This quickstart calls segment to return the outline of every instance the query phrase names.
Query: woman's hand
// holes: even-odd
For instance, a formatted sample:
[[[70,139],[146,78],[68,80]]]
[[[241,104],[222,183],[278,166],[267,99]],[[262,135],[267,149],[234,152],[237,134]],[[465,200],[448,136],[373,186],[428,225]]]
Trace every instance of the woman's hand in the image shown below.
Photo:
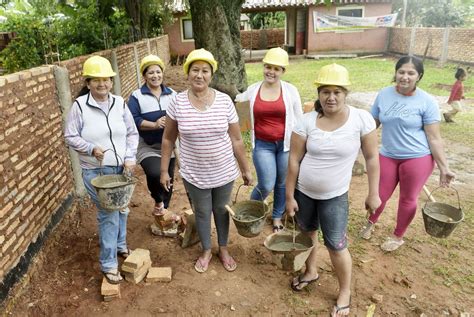
[[[160,118],[155,121],[155,128],[158,129],[164,129],[165,127],[166,121],[166,117],[164,116]]]
[[[455,173],[454,173],[448,169],[445,171],[441,171],[440,169],[440,186],[443,187],[449,187],[450,183],[455,179]]]
[[[160,175],[160,182],[163,188],[168,192],[169,192],[172,186],[171,181],[171,179],[168,172],[161,172]]]
[[[286,212],[288,216],[292,217],[294,216],[297,211],[298,213],[299,209],[298,204],[294,198],[293,197],[290,199],[286,198]]]
[[[92,154],[98,161],[102,161],[104,158],[104,152],[101,147],[97,146],[96,145],[93,149]]]
[[[126,161],[124,164],[124,171],[123,173],[128,176],[132,176],[134,172],[135,166],[136,166],[135,162],[131,161]]]
[[[374,214],[375,210],[381,205],[381,201],[379,196],[377,195],[368,195],[365,201],[365,208],[367,211],[367,216],[369,216],[372,214]]]
[[[242,177],[244,184],[244,185],[249,186],[253,185],[253,177],[251,172],[249,171],[246,171],[242,172]]]

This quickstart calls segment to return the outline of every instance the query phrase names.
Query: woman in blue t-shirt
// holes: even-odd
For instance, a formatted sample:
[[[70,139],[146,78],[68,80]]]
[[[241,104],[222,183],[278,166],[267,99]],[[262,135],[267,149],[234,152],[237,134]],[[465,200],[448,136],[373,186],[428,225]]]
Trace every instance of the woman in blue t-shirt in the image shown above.
[[[379,191],[382,204],[368,219],[367,223],[360,232],[360,236],[365,239],[370,239],[374,226],[385,207],[386,203],[391,196],[397,185],[400,184],[399,204],[397,215],[397,223],[392,237],[387,238],[381,246],[382,250],[389,252],[397,249],[404,243],[403,236],[416,213],[418,196],[428,178],[432,173],[436,162],[440,172],[440,186],[448,186],[455,176],[449,169],[445,155],[439,127],[440,117],[439,107],[435,99],[426,92],[416,86],[425,73],[422,61],[415,57],[409,56],[403,56],[395,65],[395,86],[386,87],[380,91],[371,110],[378,126],[382,124],[382,146],[380,150],[380,183]]]

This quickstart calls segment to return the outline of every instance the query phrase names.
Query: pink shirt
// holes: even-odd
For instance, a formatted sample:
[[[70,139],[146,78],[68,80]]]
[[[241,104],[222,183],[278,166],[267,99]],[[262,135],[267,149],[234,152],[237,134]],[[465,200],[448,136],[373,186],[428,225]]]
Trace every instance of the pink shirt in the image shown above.
[[[462,81],[458,80],[457,80],[453,86],[451,90],[450,96],[447,102],[448,104],[454,101],[458,101],[462,99],[464,93],[463,90],[463,85]]]
[[[235,159],[231,141],[228,131],[230,124],[238,122],[238,117],[233,103],[229,96],[215,90],[216,96],[214,102],[208,110],[200,111],[193,107],[188,98],[187,90],[176,95],[174,100],[167,109],[167,115],[177,122],[179,134],[179,152],[180,174],[188,182],[201,189],[208,189],[222,186],[236,179],[239,175],[239,170]]]

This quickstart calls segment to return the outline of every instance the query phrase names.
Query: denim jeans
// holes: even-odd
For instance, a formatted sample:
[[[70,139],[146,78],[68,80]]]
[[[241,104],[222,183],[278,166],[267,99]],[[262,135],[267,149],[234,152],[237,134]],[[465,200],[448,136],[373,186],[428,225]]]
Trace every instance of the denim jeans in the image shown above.
[[[349,206],[348,203],[348,192],[333,198],[325,200],[320,200],[314,199],[295,189],[294,197],[298,204],[299,209],[295,216],[300,229],[304,232],[311,232],[321,229],[323,236],[325,246],[329,249],[336,251],[344,250],[347,246],[347,230]]]
[[[88,193],[98,209],[97,217],[99,232],[100,253],[99,256],[100,267],[103,272],[107,272],[118,268],[117,252],[123,251],[127,251],[126,236],[126,231],[127,219],[129,211],[128,207],[122,211],[107,211],[100,208],[97,195],[95,190],[91,183],[92,179],[100,175],[101,169],[103,175],[114,174],[121,174],[123,170],[123,167],[117,167],[105,166],[105,167],[94,169],[83,169],[82,171],[83,181]]]
[[[252,191],[251,198],[253,200],[264,200],[273,189],[274,193],[274,197],[272,217],[274,219],[281,219],[285,209],[285,205],[286,201],[285,196],[285,185],[287,173],[288,161],[289,152],[284,152],[284,141],[268,142],[257,139],[256,138],[253,153],[253,162],[256,170],[258,182],[256,188]]]

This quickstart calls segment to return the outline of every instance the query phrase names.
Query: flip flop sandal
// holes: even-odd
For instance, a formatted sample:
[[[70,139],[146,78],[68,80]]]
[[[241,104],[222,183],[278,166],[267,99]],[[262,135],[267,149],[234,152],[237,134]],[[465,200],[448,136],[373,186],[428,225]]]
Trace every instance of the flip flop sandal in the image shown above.
[[[220,255],[219,254],[219,258],[223,266],[228,272],[232,272],[236,270],[237,266],[237,264],[232,256],[229,255],[226,260]]]
[[[273,233],[277,233],[283,230],[284,228],[284,226],[282,225],[273,225],[272,230],[273,228]]]
[[[338,306],[337,303],[334,305],[332,314],[330,315],[337,317],[340,312],[344,310],[349,310],[347,314],[342,316],[349,316],[350,312],[351,298],[349,300],[349,304],[345,306]]]
[[[297,280],[297,284],[294,283],[294,279],[290,284],[290,285],[293,291],[299,292],[303,290],[312,283],[313,283],[319,280],[320,276],[319,275],[315,278],[310,280],[302,280],[303,274],[302,274],[298,276]],[[307,284],[303,286],[300,288],[296,288],[303,283]]]
[[[200,257],[197,260],[194,266],[195,270],[200,273],[203,273],[207,271],[209,263],[212,258],[212,253],[211,256],[207,260]]]
[[[102,272],[108,283],[113,284],[120,284],[123,280],[123,279],[119,271],[115,272],[117,273],[109,272]]]
[[[160,216],[164,215],[165,211],[164,204],[159,207],[159,204],[155,204],[152,214],[155,216]]]
[[[128,249],[122,251],[118,251],[117,254],[119,256],[123,258],[124,259],[126,259],[132,252],[132,250],[128,248]]]

